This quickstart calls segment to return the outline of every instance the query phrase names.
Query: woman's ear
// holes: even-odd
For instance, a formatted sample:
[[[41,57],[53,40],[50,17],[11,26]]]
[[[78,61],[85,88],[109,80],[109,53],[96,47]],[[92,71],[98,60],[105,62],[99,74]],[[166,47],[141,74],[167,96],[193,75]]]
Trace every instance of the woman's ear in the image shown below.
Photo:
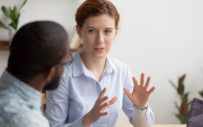
[[[79,37],[82,38],[81,29],[77,24],[76,26],[76,30]]]
[[[115,30],[115,32],[114,39],[115,39],[118,33],[119,29],[119,28],[118,26]]]

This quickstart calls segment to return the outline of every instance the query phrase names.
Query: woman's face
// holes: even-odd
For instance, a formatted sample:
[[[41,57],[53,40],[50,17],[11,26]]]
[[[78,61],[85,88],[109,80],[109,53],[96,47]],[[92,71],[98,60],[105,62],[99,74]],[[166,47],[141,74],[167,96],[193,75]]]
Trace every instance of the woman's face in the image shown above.
[[[95,16],[87,18],[84,23],[82,28],[79,28],[79,26],[77,26],[77,31],[79,36],[83,39],[83,44],[84,50],[85,55],[96,58],[106,58],[106,56],[110,50],[111,48],[112,42],[115,38],[117,34],[118,30],[118,29],[115,28],[115,19],[107,15],[98,15],[100,16]]]

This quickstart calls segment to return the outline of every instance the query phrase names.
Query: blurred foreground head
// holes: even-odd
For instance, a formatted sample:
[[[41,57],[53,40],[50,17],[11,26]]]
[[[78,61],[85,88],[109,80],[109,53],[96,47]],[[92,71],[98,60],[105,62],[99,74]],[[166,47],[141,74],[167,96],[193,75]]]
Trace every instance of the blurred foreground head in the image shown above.
[[[32,80],[32,78],[41,73],[44,73],[56,65],[60,64],[66,55],[67,57],[69,53],[68,35],[64,28],[62,26],[55,22],[49,21],[34,21],[23,26],[18,30],[13,39],[11,43],[10,50],[10,55],[8,61],[8,65],[7,70],[12,74],[18,78],[23,80],[28,81]]]

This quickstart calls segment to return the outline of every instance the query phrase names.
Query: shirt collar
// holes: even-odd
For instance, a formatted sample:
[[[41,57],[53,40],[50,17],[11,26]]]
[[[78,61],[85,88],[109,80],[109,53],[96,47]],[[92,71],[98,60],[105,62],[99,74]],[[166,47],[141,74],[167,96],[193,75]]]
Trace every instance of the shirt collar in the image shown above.
[[[114,63],[113,62],[111,57],[107,56],[107,59],[105,69],[106,73],[112,73],[117,71],[117,70]]]
[[[90,76],[91,74],[89,73],[91,73],[85,66],[82,60],[81,61],[80,52],[79,50],[78,53],[77,51],[74,57],[73,66],[73,77],[76,77],[81,75],[82,74],[86,74],[84,75]],[[107,56],[107,60],[106,65],[104,71],[106,73],[114,73],[112,72],[117,71],[114,64],[112,60],[109,56]]]
[[[10,72],[4,71],[2,75],[1,79],[3,83],[3,84],[8,85],[5,87],[9,87],[14,89],[15,90],[19,90],[16,93],[20,94],[21,97],[27,101],[28,101],[32,104],[31,105],[36,107],[39,108],[41,107],[41,94],[42,96],[41,92],[38,91],[22,81],[21,81],[9,73]]]
[[[73,77],[75,77],[79,76],[84,73],[83,68],[82,61],[80,57],[80,51],[76,52],[76,53],[74,57],[73,64],[72,62],[73,68]]]

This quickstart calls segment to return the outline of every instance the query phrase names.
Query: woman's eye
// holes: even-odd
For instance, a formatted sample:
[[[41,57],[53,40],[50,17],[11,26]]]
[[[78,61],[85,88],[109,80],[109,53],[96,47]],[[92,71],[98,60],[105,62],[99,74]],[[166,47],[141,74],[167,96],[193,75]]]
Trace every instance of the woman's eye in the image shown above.
[[[92,29],[88,29],[89,34],[90,33],[93,33],[95,31]]]
[[[109,34],[107,33],[112,33],[112,30],[105,30],[105,33]]]

